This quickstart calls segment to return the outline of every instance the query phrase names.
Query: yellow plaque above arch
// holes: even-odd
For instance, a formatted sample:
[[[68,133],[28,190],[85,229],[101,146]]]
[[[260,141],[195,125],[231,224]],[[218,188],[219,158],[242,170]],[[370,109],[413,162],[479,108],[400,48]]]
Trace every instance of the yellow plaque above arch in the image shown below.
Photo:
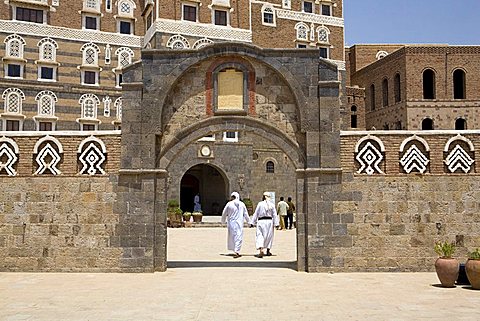
[[[218,73],[218,89],[217,106],[217,110],[238,110],[244,108],[243,104],[244,100],[244,77],[242,71],[238,71],[234,69],[226,69]]]

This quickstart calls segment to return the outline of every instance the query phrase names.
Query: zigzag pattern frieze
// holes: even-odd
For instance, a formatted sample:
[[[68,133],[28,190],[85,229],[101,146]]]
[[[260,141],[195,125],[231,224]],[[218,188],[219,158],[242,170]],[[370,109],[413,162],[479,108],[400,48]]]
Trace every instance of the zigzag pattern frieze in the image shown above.
[[[249,30],[227,27],[223,27],[209,24],[191,24],[183,22],[179,22],[171,20],[160,19],[155,22],[155,31],[160,32],[192,36],[197,37],[201,37],[246,42],[252,42],[252,32]]]
[[[63,39],[80,41],[84,43],[86,42],[101,43],[113,45],[126,46],[140,48],[142,45],[143,37],[138,36],[126,35],[97,31],[91,31],[67,28],[48,25],[29,23],[16,21],[0,20],[0,31],[7,33],[13,33],[43,37],[58,38]]]
[[[331,26],[344,27],[344,19],[330,16],[326,16],[313,14],[309,13],[299,12],[287,10],[277,9],[276,12],[278,18],[290,20],[307,22]]]

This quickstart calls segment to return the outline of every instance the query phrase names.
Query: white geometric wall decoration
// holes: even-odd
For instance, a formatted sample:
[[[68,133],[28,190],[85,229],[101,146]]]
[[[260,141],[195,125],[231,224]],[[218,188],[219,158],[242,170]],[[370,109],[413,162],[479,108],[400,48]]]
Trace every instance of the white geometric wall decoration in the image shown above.
[[[41,175],[46,173],[47,171],[54,175],[60,175],[61,171],[58,169],[58,165],[62,159],[63,148],[60,142],[56,138],[47,135],[38,141],[37,142],[34,148],[34,154],[37,155],[35,159],[38,166],[37,170],[35,171],[34,175]],[[40,151],[40,147],[42,147]]]
[[[400,147],[400,154],[401,155],[400,163],[406,173],[410,173],[416,169],[419,172],[423,174],[427,171],[429,162],[428,154],[430,150],[428,143],[421,137],[416,136],[418,135],[413,135],[403,141]],[[410,142],[411,144],[407,151],[403,153]]]
[[[14,167],[18,159],[19,149],[17,144],[11,138],[2,137],[0,140],[0,175],[4,170],[8,176],[16,176],[17,173]]]
[[[356,156],[355,158],[361,166],[356,172],[360,174],[364,172],[369,175],[373,175],[375,173],[384,174],[380,167],[380,165],[384,159],[383,155],[385,148],[381,140],[374,136],[367,135],[369,136],[364,137],[357,142],[355,149]],[[375,144],[379,146],[380,150],[375,146]],[[362,149],[359,148],[363,145]]]
[[[463,171],[464,173],[468,173],[472,170],[472,166],[475,162],[473,157],[475,149],[473,143],[469,139],[459,134],[449,139],[444,148],[445,156],[448,152],[448,154],[445,158],[444,162],[451,173],[453,173],[459,170]],[[450,146],[454,143],[456,143],[454,148],[450,151]],[[466,147],[469,149],[470,153],[463,148]]]
[[[78,174],[85,175],[105,175],[106,173],[103,167],[106,160],[106,149],[104,143],[99,139],[95,137],[91,136],[82,141],[79,147],[78,152],[78,159],[82,166]]]
[[[451,173],[454,173],[457,169],[461,169],[464,173],[469,173],[471,170],[471,165],[475,162],[470,156],[461,146],[457,144],[454,148],[448,155],[446,158],[445,163]]]
[[[416,145],[411,145],[410,147],[400,160],[400,163],[406,173],[411,173],[415,169],[422,174],[426,172],[429,161],[428,159]]]

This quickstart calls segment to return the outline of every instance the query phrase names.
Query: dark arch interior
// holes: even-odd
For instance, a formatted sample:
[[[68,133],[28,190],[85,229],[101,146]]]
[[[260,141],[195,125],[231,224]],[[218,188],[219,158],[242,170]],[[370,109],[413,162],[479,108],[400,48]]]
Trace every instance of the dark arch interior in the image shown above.
[[[454,99],[464,99],[466,98],[466,94],[465,92],[466,90],[465,77],[466,79],[464,70],[456,69],[453,74],[454,90]]]
[[[429,118],[425,118],[422,122],[422,130],[431,130],[435,129],[433,127],[433,120]]]
[[[466,120],[462,118],[458,118],[455,122],[455,130],[466,130],[467,128]]]
[[[436,96],[435,89],[435,74],[433,70],[429,69],[428,69],[423,72],[423,98],[426,99],[435,99],[435,94]]]

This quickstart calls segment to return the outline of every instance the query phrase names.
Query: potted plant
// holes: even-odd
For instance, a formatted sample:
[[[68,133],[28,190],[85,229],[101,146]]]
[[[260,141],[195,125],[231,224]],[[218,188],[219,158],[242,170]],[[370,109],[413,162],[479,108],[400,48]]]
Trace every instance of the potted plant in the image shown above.
[[[469,253],[467,262],[465,266],[466,273],[471,285],[473,289],[480,289],[480,248],[478,248],[474,251]]]
[[[202,212],[197,212],[199,211],[192,213],[193,221],[199,223],[197,222],[201,222],[202,220],[203,215]]]
[[[246,207],[248,212],[248,215],[251,216],[253,215],[253,202],[248,198],[244,198],[246,199],[242,199],[242,200]]]
[[[439,256],[435,263],[435,267],[437,275],[443,287],[455,287],[455,281],[457,280],[459,272],[459,264],[458,260],[452,257],[455,251],[455,244],[452,242],[450,243],[446,241],[444,242],[436,242],[434,248],[435,251]]]
[[[179,225],[181,225],[182,219],[182,212],[179,206],[179,204],[177,200],[172,199],[168,201],[167,208],[167,217],[170,224],[169,225],[173,227],[175,227]]]
[[[191,212],[184,212],[183,214],[183,218],[185,222],[190,222],[190,221],[192,214]]]

